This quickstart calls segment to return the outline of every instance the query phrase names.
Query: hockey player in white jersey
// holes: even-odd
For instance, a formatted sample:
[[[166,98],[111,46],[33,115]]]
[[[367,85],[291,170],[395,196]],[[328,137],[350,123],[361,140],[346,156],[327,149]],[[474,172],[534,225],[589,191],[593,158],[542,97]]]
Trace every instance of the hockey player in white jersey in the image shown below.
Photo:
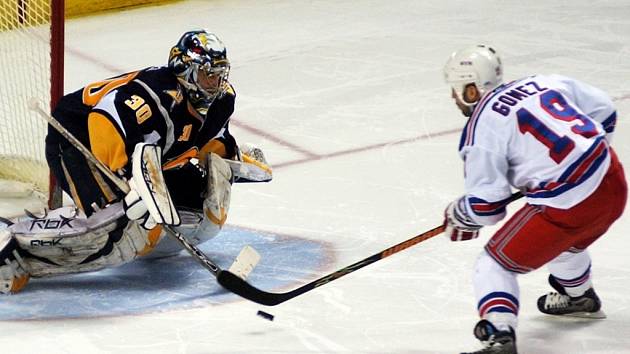
[[[623,212],[627,196],[627,187],[623,169],[610,144],[616,121],[616,110],[611,100],[603,91],[574,79],[558,75],[534,75],[507,83],[502,82],[503,67],[498,54],[490,46],[478,45],[452,53],[444,69],[445,78],[452,90],[452,96],[461,112],[469,118],[461,136],[459,151],[465,165],[465,194],[448,205],[445,212],[446,235],[454,242],[476,238],[484,225],[493,225],[505,217],[507,205],[514,187],[526,196],[526,204],[518,211],[493,235],[476,261],[473,281],[480,320],[475,327],[474,334],[484,344],[484,348],[473,353],[516,353],[516,333],[519,298],[517,275],[528,273],[546,264],[549,271],[549,282],[556,291],[540,297],[538,301],[538,310],[551,315],[572,315],[602,318],[601,303],[593,287],[588,246],[600,237]]]

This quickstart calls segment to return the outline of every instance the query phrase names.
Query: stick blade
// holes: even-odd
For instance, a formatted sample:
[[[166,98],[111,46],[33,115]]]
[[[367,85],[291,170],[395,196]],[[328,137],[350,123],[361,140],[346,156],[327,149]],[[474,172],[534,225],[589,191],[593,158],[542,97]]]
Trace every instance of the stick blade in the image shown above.
[[[245,280],[248,276],[253,270],[259,262],[261,258],[260,254],[252,247],[247,244],[240,252],[228,270],[236,275]]]
[[[287,297],[282,294],[269,293],[261,290],[251,285],[237,275],[225,270],[220,270],[217,276],[218,283],[226,289],[244,298],[262,305],[270,306],[274,306],[291,298],[291,296]]]

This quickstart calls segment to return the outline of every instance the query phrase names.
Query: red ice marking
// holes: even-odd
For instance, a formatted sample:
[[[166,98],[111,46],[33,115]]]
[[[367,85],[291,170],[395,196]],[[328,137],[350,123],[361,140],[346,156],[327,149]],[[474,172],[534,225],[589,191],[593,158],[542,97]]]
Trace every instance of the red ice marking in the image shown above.
[[[282,146],[286,147],[310,157],[316,159],[320,156],[318,154],[311,152],[297,145],[291,143],[281,138],[275,136],[267,132],[251,126],[247,124],[234,119],[234,116],[230,120],[230,124],[238,127],[248,131],[256,135],[263,137],[276,143]]]
[[[310,162],[332,158],[340,156],[349,155],[377,149],[389,146],[393,146],[411,143],[436,137],[459,133],[461,132],[462,128],[448,130],[434,133],[430,133],[410,138],[376,144],[345,150],[343,150],[327,154],[317,155],[314,157],[309,157],[286,162],[275,164],[273,165],[276,169]]]

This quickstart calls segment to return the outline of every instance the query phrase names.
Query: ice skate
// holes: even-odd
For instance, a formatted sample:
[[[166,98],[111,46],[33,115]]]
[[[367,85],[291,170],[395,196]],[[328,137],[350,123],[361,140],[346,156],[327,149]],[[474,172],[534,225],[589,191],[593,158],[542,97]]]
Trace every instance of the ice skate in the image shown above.
[[[589,288],[582,296],[576,297],[569,296],[561,285],[556,281],[554,277],[549,275],[549,283],[558,292],[551,292],[540,297],[537,302],[538,309],[545,314],[586,318],[602,319],[607,317],[601,309],[601,302],[593,288]]]
[[[498,331],[496,327],[490,322],[486,320],[480,320],[475,327],[474,332],[475,337],[481,341],[485,348],[473,352],[461,353],[462,354],[517,354],[516,341],[514,330],[510,327],[510,331]]]

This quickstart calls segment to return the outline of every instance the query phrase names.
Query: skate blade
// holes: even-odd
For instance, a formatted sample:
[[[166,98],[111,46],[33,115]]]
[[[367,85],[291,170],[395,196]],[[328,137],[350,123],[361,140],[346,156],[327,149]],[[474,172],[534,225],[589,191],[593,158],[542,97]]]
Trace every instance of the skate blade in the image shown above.
[[[578,318],[595,319],[604,319],[607,317],[605,313],[601,310],[600,310],[596,312],[579,312],[568,314],[563,315],[561,316]]]

